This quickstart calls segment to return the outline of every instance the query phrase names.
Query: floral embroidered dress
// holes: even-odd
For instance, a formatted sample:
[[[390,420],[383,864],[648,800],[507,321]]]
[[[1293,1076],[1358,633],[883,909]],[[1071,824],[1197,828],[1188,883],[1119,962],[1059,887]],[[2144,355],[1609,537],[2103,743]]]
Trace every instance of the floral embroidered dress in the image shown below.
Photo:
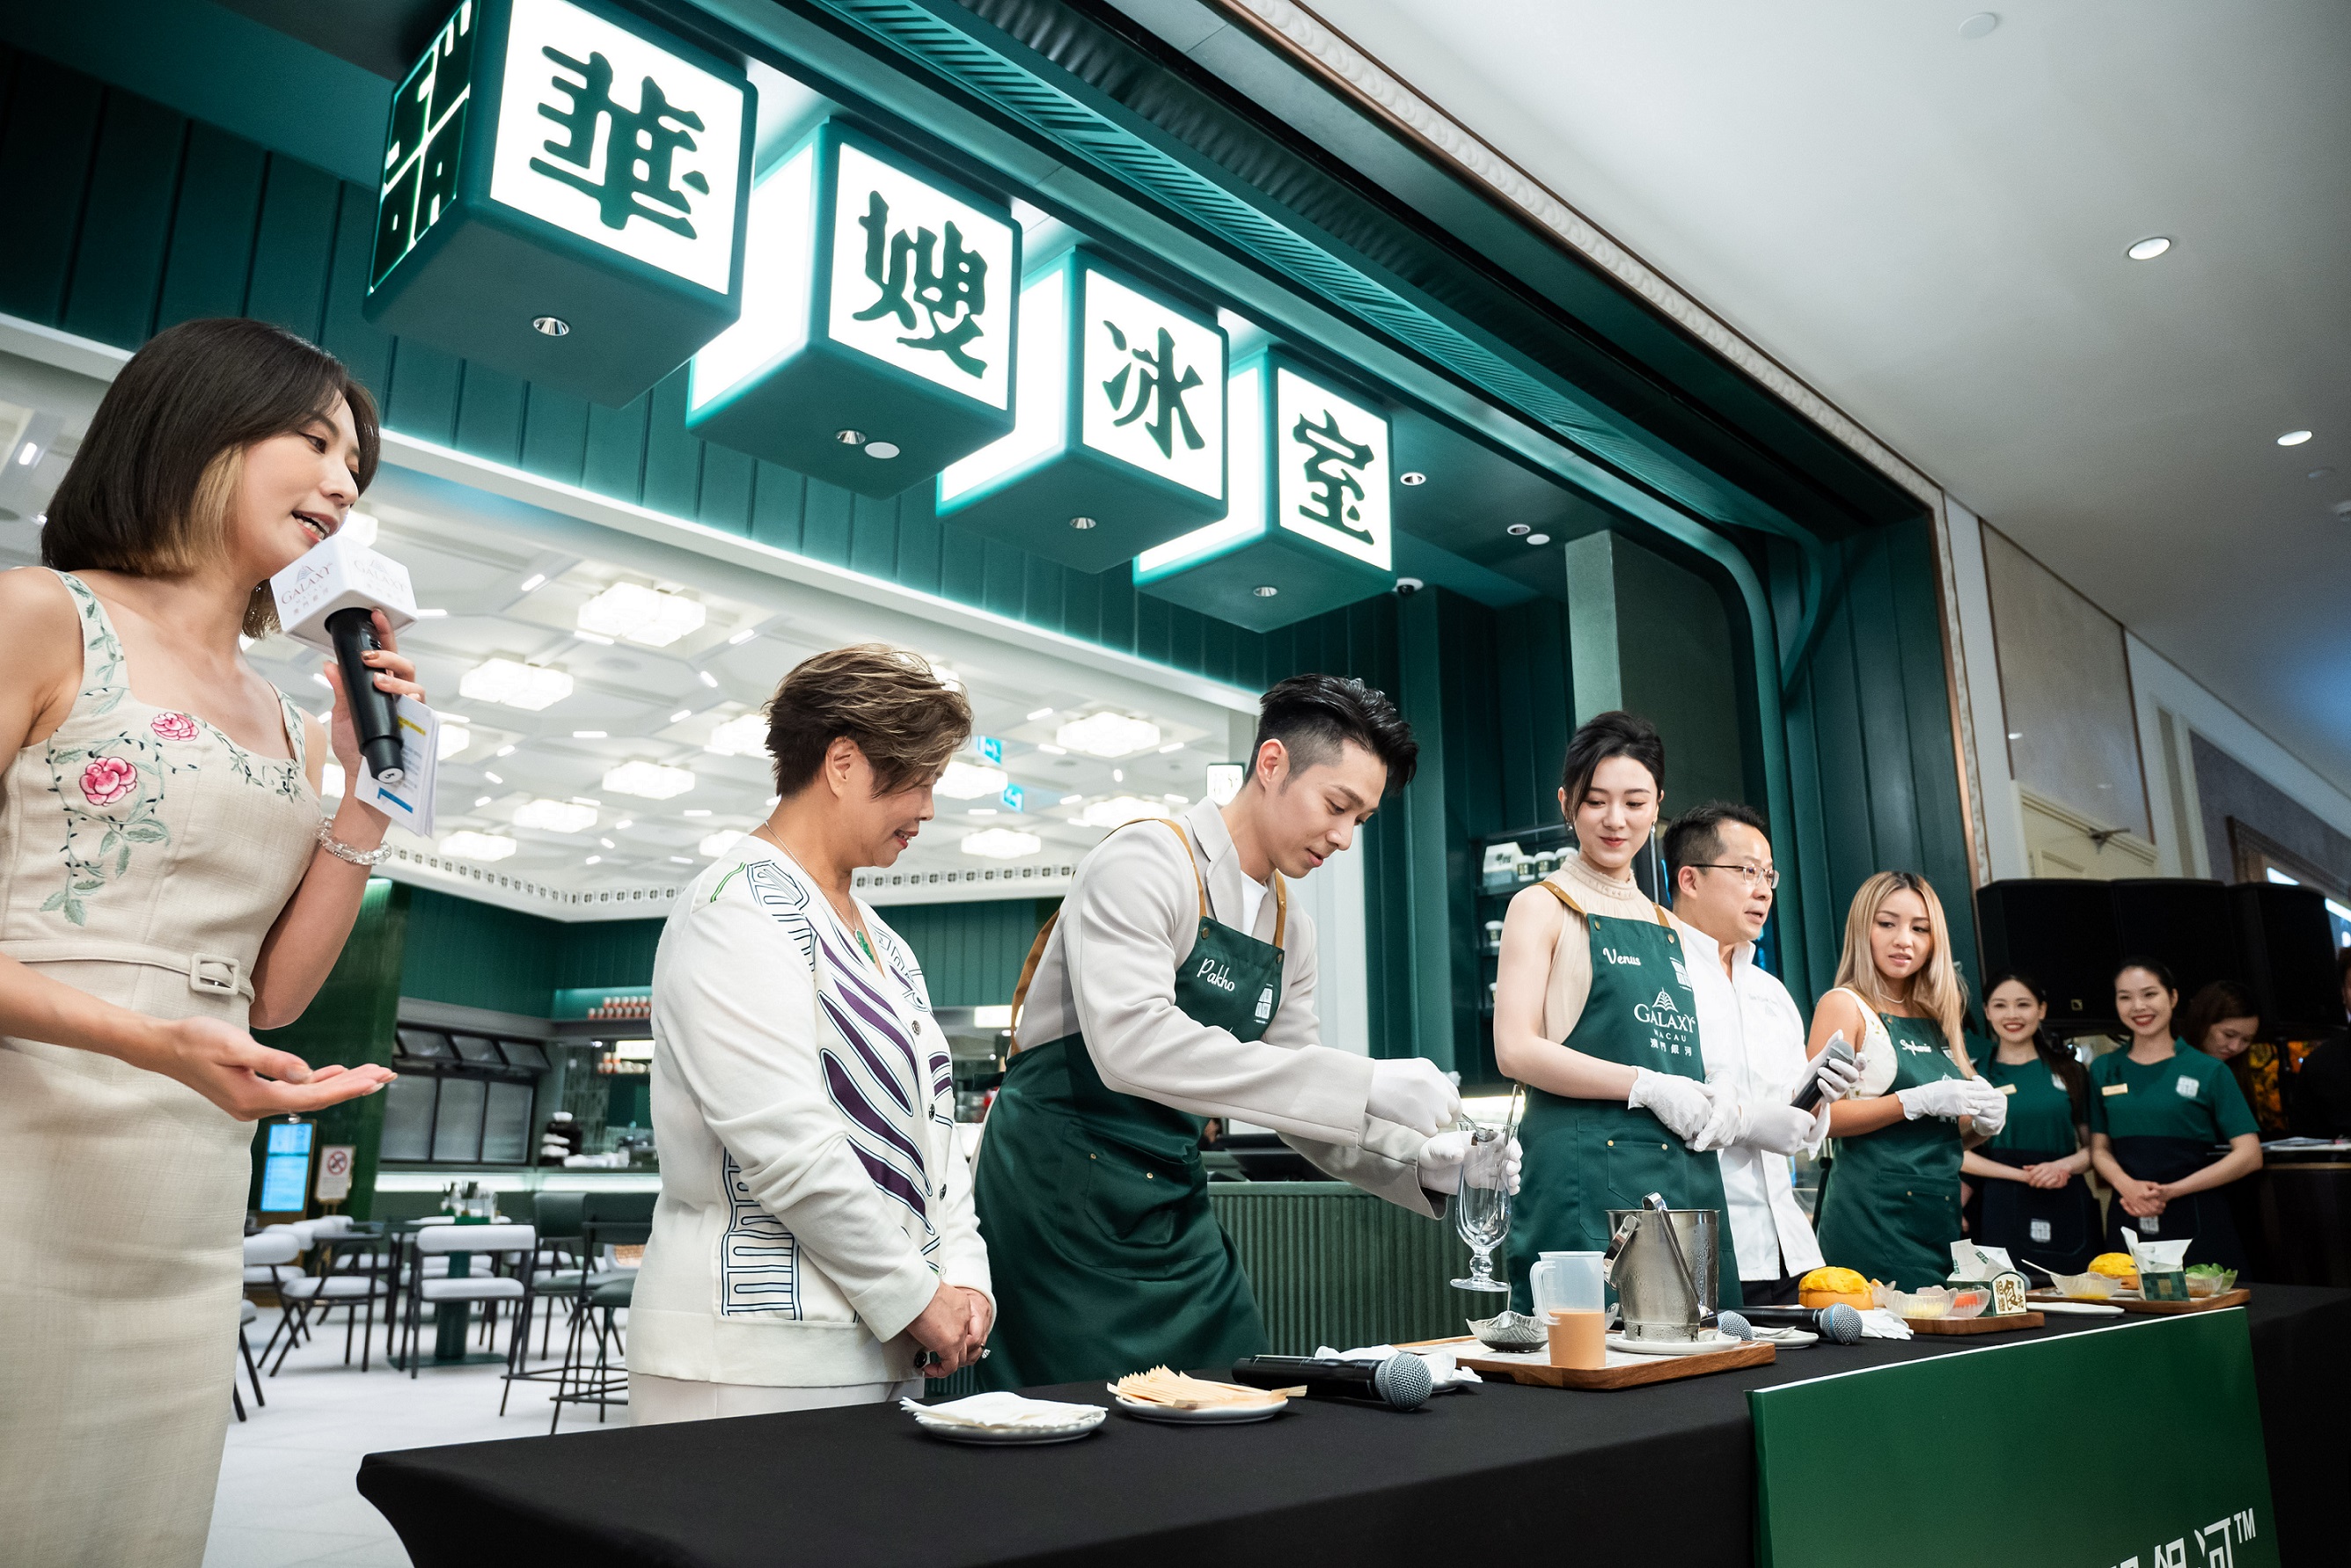
[[[180,1082],[89,1051],[0,1037],[0,1560],[47,1564],[200,1564],[231,1399],[252,1131]],[[78,610],[84,644],[82,689],[56,733],[22,749],[0,780],[0,950],[73,987],[153,1018],[214,1017],[243,1028],[259,946],[310,863],[320,806],[306,778],[300,712],[283,703],[288,759],[249,753],[203,719],[137,702],[119,641],[99,600],[74,576],[58,574]]]

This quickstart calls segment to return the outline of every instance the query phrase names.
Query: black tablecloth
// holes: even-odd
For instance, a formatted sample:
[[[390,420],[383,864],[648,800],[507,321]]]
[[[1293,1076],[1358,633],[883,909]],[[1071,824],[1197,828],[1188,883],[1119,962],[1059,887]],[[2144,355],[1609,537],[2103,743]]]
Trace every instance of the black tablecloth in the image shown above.
[[[824,1564],[824,1568],[1216,1562],[1445,1562],[1468,1550],[1490,1562],[1534,1552],[1582,1560],[1745,1565],[1751,1561],[1754,1462],[1745,1393],[1755,1387],[2114,1323],[2110,1318],[2055,1318],[2048,1329],[1989,1341],[1947,1337],[1783,1352],[1774,1365],[1602,1395],[1490,1384],[1402,1416],[1375,1407],[1305,1401],[1264,1424],[1180,1428],[1113,1416],[1097,1435],[1065,1446],[986,1448],[927,1438],[897,1408],[869,1406],[369,1455],[358,1486],[392,1521],[420,1568],[501,1561],[680,1565]],[[2351,1375],[2351,1291],[2264,1285],[2249,1309],[2281,1550],[2287,1563],[2334,1563],[2351,1527],[2351,1444],[2339,1408]],[[2120,1391],[2085,1424],[2190,1462],[2197,1437],[2186,1417],[2133,1410]],[[1033,1391],[1046,1397],[1108,1404],[1099,1384]],[[1944,1423],[1955,1457],[1965,1454],[1968,1417]]]

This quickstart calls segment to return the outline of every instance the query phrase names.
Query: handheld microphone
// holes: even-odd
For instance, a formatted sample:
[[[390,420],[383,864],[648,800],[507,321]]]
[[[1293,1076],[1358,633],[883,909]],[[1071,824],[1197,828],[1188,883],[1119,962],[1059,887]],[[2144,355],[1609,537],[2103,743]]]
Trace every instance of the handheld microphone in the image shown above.
[[[380,610],[394,632],[416,620],[413,586],[406,568],[340,533],[323,540],[270,580],[282,629],[297,642],[336,654],[362,758],[369,773],[383,785],[397,785],[404,779],[395,696],[378,688],[363,655],[381,647],[371,612]]]
[[[1864,1337],[1860,1313],[1847,1303],[1837,1302],[1822,1309],[1790,1306],[1755,1305],[1740,1309],[1750,1321],[1769,1324],[1782,1324],[1813,1330],[1829,1342],[1844,1344],[1856,1343]]]
[[[1425,1364],[1416,1355],[1402,1352],[1377,1364],[1328,1358],[1264,1355],[1239,1358],[1232,1367],[1233,1381],[1246,1385],[1270,1389],[1303,1386],[1309,1397],[1343,1399],[1383,1404],[1398,1411],[1412,1411],[1426,1402],[1433,1391],[1433,1380]]]
[[[1811,1111],[1815,1108],[1823,1091],[1818,1071],[1816,1068],[1791,1099],[1792,1107],[1800,1111]],[[1855,1061],[1855,1052],[1839,1030],[1834,1035],[1823,1052],[1823,1057],[1836,1057],[1849,1063]]]

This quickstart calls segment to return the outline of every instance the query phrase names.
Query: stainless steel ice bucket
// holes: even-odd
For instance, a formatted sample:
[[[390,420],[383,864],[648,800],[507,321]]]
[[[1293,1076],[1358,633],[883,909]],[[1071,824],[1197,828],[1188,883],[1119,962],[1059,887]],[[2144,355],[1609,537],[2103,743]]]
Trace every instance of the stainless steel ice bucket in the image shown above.
[[[1618,1294],[1623,1334],[1631,1339],[1686,1342],[1698,1336],[1701,1306],[1709,1312],[1719,1305],[1718,1239],[1721,1215],[1713,1209],[1674,1209],[1666,1211],[1687,1263],[1698,1297],[1694,1300],[1656,1211],[1646,1209],[1607,1210],[1611,1232],[1608,1281]]]

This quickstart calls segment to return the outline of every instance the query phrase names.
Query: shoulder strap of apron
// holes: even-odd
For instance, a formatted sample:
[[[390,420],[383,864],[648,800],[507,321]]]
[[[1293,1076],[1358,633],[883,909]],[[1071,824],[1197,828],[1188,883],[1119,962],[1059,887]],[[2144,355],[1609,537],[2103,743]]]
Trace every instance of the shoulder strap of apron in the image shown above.
[[[1552,894],[1566,908],[1589,922],[1591,916],[1575,899],[1557,883],[1545,880],[1537,884]],[[1670,919],[1663,908],[1652,903],[1653,915],[1659,925],[1671,929]]]
[[[1015,1038],[1007,1056],[1019,1052],[1018,1029],[1026,998],[1051,934],[1058,923],[1059,907],[1041,924],[1033,939],[1019,977],[1011,1007],[1011,1026]],[[1204,882],[1193,853],[1190,840],[1181,824],[1174,820],[1145,818],[1122,824],[1111,831],[1114,832],[1142,821],[1162,821],[1176,835],[1186,861],[1194,871],[1201,919],[1211,917]],[[1277,920],[1275,945],[1280,946],[1286,903],[1282,901],[1279,876],[1276,873]]]

